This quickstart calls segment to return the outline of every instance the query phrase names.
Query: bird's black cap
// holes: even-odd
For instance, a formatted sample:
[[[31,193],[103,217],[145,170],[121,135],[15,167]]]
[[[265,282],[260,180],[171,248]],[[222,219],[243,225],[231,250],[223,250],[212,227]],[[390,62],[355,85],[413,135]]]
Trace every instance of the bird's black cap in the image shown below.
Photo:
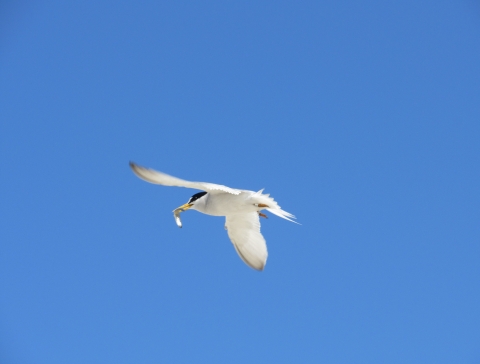
[[[198,193],[197,193],[192,196],[189,200],[188,203],[191,203],[198,199],[207,194],[207,192],[203,191]]]

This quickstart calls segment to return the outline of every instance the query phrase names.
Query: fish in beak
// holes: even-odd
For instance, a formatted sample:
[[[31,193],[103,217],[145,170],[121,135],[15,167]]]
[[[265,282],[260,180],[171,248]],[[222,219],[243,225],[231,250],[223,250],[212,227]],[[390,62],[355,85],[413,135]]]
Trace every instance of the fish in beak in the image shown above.
[[[181,228],[182,228],[182,223],[180,217],[180,213],[186,211],[192,207],[194,205],[192,204],[187,203],[177,208],[173,211],[175,220],[178,227]]]

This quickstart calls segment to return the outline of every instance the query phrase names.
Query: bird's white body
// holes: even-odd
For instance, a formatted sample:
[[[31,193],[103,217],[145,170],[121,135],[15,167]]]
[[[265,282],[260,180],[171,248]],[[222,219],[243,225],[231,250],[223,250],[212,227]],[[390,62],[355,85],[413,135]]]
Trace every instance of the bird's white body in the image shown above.
[[[260,232],[260,226],[259,215],[267,217],[259,211],[264,209],[278,216],[293,222],[293,215],[281,209],[274,199],[267,194],[263,194],[263,189],[257,192],[245,190],[234,189],[226,186],[202,182],[192,182],[184,180],[150,169],[139,166],[131,162],[130,165],[135,174],[140,178],[151,183],[170,186],[186,187],[206,191],[193,195],[189,202],[174,210],[175,221],[181,228],[180,213],[189,209],[193,209],[208,215],[226,217],[225,227],[232,242],[237,252],[244,262],[251,267],[258,270],[264,270],[268,254],[265,240]]]
[[[240,194],[236,195],[223,192],[213,193],[208,193],[190,208],[208,215],[217,216],[226,216],[234,214],[238,214],[249,213],[259,211],[262,209],[255,205],[261,204],[266,202],[267,200],[260,195],[252,191],[242,190]]]

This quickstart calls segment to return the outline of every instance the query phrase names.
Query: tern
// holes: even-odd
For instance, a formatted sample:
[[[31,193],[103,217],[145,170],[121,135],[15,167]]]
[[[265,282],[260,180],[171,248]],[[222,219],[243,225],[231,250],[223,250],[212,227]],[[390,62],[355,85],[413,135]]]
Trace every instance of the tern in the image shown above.
[[[263,189],[257,192],[232,188],[222,185],[205,182],[193,182],[174,177],[158,171],[140,166],[130,161],[130,167],[138,177],[150,183],[167,186],[174,186],[195,189],[203,191],[195,194],[183,205],[173,211],[177,226],[182,227],[179,213],[192,209],[208,215],[226,217],[225,228],[236,251],[242,260],[251,268],[260,271],[264,269],[268,255],[266,242],[260,231],[260,217],[268,217],[260,211],[266,210],[284,219],[297,223],[291,219],[296,217],[281,209],[275,200],[268,194],[263,194]]]

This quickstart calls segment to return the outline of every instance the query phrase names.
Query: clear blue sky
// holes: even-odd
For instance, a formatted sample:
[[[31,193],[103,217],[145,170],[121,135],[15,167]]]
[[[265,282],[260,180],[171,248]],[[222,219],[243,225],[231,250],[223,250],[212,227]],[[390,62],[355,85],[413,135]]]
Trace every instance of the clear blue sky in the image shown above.
[[[474,1],[141,1],[51,1],[4,1],[0,7],[0,144],[1,157],[0,282],[0,362],[9,364],[168,363],[480,363],[480,6]],[[270,252],[265,272],[250,270],[237,256],[223,227],[224,218],[210,217],[193,211],[183,214],[184,229],[177,228],[171,211],[188,200],[194,190],[154,186],[137,179],[127,166],[130,160],[180,177],[271,193],[284,209],[296,215],[302,227],[272,216],[261,224]]]

